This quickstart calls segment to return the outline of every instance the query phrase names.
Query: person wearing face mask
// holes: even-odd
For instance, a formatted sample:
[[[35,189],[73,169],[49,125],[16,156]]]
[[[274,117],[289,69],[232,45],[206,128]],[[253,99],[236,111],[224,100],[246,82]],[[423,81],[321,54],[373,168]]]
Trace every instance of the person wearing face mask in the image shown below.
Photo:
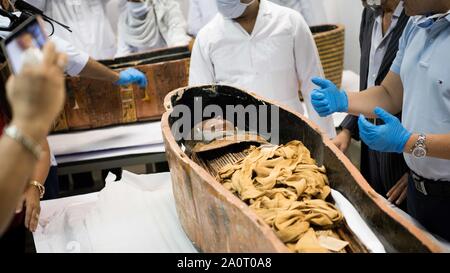
[[[388,73],[394,59],[398,50],[399,40],[409,19],[404,11],[403,4],[400,0],[363,0],[364,9],[361,23],[360,34],[361,57],[360,66],[360,91],[380,84]],[[394,153],[385,153],[371,150],[366,144],[362,143],[361,150],[361,172],[365,178],[377,192],[406,211],[406,204],[405,202],[407,186],[408,168],[404,160],[403,155]],[[345,153],[349,147],[352,137],[359,141],[358,119],[356,116],[348,115],[341,125],[342,130],[333,141],[339,149]],[[382,124],[381,119],[375,119],[373,124]],[[396,117],[401,118],[401,114],[397,114]]]
[[[188,33],[196,37],[201,28],[211,21],[218,12],[216,2],[209,0],[190,0],[189,3],[188,28]],[[301,13],[308,25],[317,25],[324,22],[319,21],[325,17],[323,3],[313,3],[312,0],[270,0],[270,1],[282,6],[288,7],[293,9]],[[315,8],[312,6],[315,5]]]
[[[216,0],[219,13],[214,19],[199,32],[194,45],[191,60],[189,85],[212,84],[225,84],[251,91],[265,98],[278,102],[303,115],[304,110],[299,98],[299,82],[301,82],[301,88],[310,119],[317,123],[330,137],[335,137],[335,130],[332,118],[320,118],[312,107],[309,94],[313,87],[310,81],[313,76],[324,75],[315,42],[308,26],[301,15],[297,12],[291,9],[277,5],[266,0]]]
[[[175,0],[128,0],[119,18],[118,27],[118,50],[116,56],[118,57],[149,50],[161,48],[188,45],[192,38],[187,35],[187,26],[179,5]]]
[[[400,39],[398,52],[389,73],[380,84],[358,93],[347,92],[340,90],[328,80],[318,78],[312,79],[318,88],[312,92],[311,98],[314,107],[321,116],[327,116],[337,112],[347,112],[355,116],[359,115],[358,124],[360,137],[373,151],[403,153],[410,172],[408,180],[407,201],[408,213],[416,219],[431,232],[450,241],[450,169],[450,53],[450,0],[403,0],[406,15],[413,16],[409,21]],[[375,125],[367,120],[365,117],[381,119],[384,123]],[[402,121],[392,115],[402,112]]]

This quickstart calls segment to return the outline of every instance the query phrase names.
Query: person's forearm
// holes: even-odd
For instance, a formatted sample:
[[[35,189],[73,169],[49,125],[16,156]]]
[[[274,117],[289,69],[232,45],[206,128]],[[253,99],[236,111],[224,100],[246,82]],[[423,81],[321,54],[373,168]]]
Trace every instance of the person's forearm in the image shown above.
[[[79,75],[82,77],[93,79],[108,81],[114,83],[118,81],[119,79],[119,73],[116,72],[112,70],[100,63],[90,58],[87,64],[84,68]]]
[[[403,100],[403,85],[399,75],[391,71],[385,78],[380,86],[373,87],[358,93],[347,93],[349,101],[349,107],[348,112],[353,115],[363,114],[367,117],[371,118],[375,117],[373,112],[376,107],[379,107],[394,115],[401,112]]]
[[[32,174],[37,161],[32,154],[21,144],[7,136],[2,136],[0,140],[0,149],[2,156],[0,159],[0,237],[3,233],[9,224],[17,205],[21,198],[28,182]],[[48,131],[45,127],[42,128],[38,125],[16,122],[12,121],[12,125],[16,125],[22,132],[24,134],[37,141],[42,141],[45,137]]]
[[[349,100],[349,106],[348,113],[357,116],[360,114],[362,114],[369,118],[374,118],[376,117],[373,112],[376,107],[379,107],[384,109],[392,114],[396,114],[401,112],[401,106],[395,105],[392,98],[383,86],[376,86],[361,92],[346,92]]]
[[[427,156],[432,157],[442,159],[450,160],[450,133],[443,135],[426,135],[427,139],[426,138]],[[411,150],[414,146],[418,139],[419,134],[413,134],[410,138],[405,146],[405,153],[411,153]]]
[[[30,179],[31,181],[35,181],[43,185],[44,185],[48,175],[50,169],[51,161],[51,159],[50,150],[47,139],[42,144],[43,151],[40,159],[37,163],[34,169],[34,171]]]

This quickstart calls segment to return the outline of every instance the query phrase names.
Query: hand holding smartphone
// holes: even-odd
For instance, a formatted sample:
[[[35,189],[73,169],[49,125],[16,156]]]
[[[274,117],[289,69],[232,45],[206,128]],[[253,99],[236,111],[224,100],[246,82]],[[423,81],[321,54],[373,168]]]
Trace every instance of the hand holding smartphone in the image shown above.
[[[43,27],[43,19],[39,16],[32,16],[12,32],[2,43],[2,48],[8,62],[10,69],[13,74],[19,74],[25,64],[30,65],[36,65],[41,63],[43,59],[43,55],[42,50],[48,39]]]

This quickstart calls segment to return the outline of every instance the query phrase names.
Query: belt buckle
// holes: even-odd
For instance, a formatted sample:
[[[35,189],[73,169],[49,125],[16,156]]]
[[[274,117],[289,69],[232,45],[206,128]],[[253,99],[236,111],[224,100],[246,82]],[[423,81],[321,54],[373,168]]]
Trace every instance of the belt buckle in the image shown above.
[[[420,192],[426,196],[429,194],[427,193],[424,181],[420,181],[420,180],[416,178],[418,177],[413,176],[415,186],[416,190]]]

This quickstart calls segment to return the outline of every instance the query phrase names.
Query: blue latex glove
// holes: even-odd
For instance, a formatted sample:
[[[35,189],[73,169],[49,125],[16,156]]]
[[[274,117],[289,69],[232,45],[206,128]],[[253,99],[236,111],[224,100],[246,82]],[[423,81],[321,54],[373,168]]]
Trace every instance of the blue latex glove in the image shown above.
[[[383,125],[377,126],[367,121],[363,115],[360,115],[358,123],[359,127],[361,140],[369,146],[373,150],[383,152],[388,152],[403,153],[405,145],[410,138],[412,134],[403,127],[399,119],[382,109],[377,107],[374,112],[377,116],[386,123]]]
[[[320,87],[320,89],[316,89],[312,91],[311,97],[311,101],[314,108],[321,117],[325,117],[330,115],[336,112],[348,112],[348,98],[346,93],[338,89],[335,84],[328,80],[316,77],[312,79],[313,83]]]
[[[121,71],[119,75],[119,80],[115,83],[118,85],[127,85],[137,83],[141,88],[145,88],[147,85],[147,78],[145,74],[138,70],[134,68],[128,68],[128,69]]]

